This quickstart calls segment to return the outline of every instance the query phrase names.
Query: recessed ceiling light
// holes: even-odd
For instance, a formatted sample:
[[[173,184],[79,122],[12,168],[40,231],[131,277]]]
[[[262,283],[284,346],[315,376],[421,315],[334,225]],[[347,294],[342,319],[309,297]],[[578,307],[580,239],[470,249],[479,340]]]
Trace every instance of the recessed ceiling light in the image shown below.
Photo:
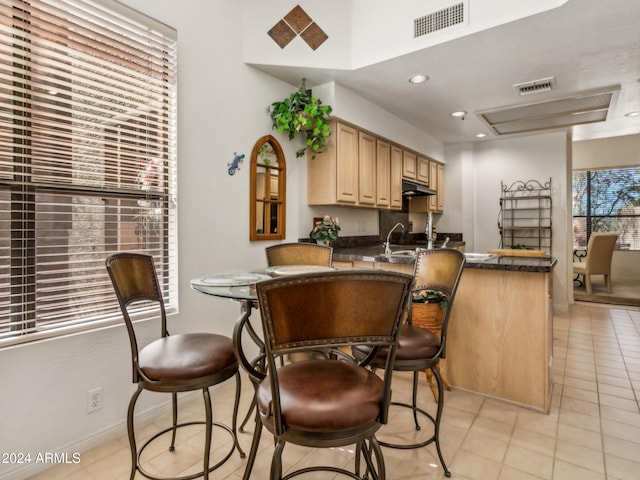
[[[640,111],[632,111],[634,112],[630,112],[624,115],[627,117],[635,117],[640,116]]]
[[[456,112],[452,112],[450,115],[454,117],[463,117],[468,113],[465,111],[454,111]]]
[[[421,74],[418,74],[414,75],[409,78],[409,82],[413,84],[419,84],[424,83],[430,78],[426,75]]]
[[[483,138],[487,136],[487,134],[485,133],[479,133],[474,136],[478,138]]]

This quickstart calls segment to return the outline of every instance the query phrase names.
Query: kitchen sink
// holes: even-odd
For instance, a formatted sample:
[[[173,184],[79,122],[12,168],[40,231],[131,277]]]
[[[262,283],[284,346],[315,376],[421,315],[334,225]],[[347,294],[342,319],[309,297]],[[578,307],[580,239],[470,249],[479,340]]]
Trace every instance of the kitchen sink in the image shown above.
[[[393,263],[406,263],[407,260],[413,261],[416,253],[415,250],[396,250],[388,254],[384,254],[384,256],[388,262]]]
[[[416,255],[416,251],[414,250],[398,250],[396,251],[392,251],[391,256],[414,256]]]
[[[465,252],[464,254],[467,261],[473,261],[478,262],[487,261],[497,257],[498,255],[494,254],[478,253],[469,253]]]

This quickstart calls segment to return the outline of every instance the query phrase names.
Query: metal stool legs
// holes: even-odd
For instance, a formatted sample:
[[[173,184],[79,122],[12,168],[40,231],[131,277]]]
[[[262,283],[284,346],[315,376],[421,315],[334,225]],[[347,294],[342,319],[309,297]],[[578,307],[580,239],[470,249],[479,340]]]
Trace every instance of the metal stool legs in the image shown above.
[[[421,442],[410,444],[398,444],[381,441],[378,443],[385,447],[399,449],[414,449],[423,447],[432,443],[435,443],[438,456],[446,477],[450,477],[451,473],[446,464],[441,450],[440,441],[440,424],[443,410],[444,394],[444,388],[443,381],[436,364],[429,368],[436,382],[437,392],[437,408],[435,418],[423,409],[417,406],[417,388],[419,371],[413,371],[412,400],[411,404],[400,402],[391,402],[391,405],[399,406],[411,409],[413,413],[416,430],[421,430],[418,420],[418,413],[431,421],[434,427],[434,432],[432,436]]]
[[[172,392],[172,426],[160,431],[145,442],[138,451],[135,437],[134,420],[135,405],[144,388],[139,387],[133,395],[129,404],[127,416],[127,426],[131,455],[131,469],[130,480],[134,480],[136,470],[145,477],[154,480],[168,480],[168,477],[160,477],[147,472],[141,464],[141,457],[146,447],[159,437],[171,430],[171,441],[168,450],[171,452],[175,451],[175,443],[177,430],[182,427],[200,424],[205,424],[205,437],[203,457],[203,470],[194,474],[175,478],[171,476],[171,480],[190,480],[200,477],[208,480],[210,472],[214,471],[229,459],[234,450],[238,451],[241,458],[245,458],[246,455],[239,445],[236,429],[241,387],[240,373],[236,373],[236,389],[231,429],[225,424],[213,421],[211,398],[208,388],[202,389],[205,411],[205,421],[195,421],[178,424],[177,417],[177,394]],[[212,433],[213,427],[217,427],[225,431],[231,436],[233,441],[230,448],[222,459],[214,465],[210,465],[210,452],[212,441]]]

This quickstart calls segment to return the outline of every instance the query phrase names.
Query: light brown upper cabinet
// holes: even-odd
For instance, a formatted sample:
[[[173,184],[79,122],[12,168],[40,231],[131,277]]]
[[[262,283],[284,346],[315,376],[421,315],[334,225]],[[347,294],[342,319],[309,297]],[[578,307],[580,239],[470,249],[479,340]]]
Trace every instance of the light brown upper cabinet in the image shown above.
[[[257,141],[252,151],[250,165],[250,240],[276,240],[285,238],[286,230],[286,164],[283,151],[279,143],[273,136],[267,135]]]
[[[376,205],[380,207],[390,208],[391,186],[391,145],[387,142],[380,139],[376,139],[376,161],[377,165],[376,172]]]
[[[416,177],[420,172],[420,183],[429,184],[429,159],[358,127],[335,118],[330,121],[332,133],[328,140],[327,148],[314,158],[307,156],[307,204],[312,205],[341,205],[398,210],[402,208],[402,178],[409,178],[418,181]]]
[[[437,164],[437,212],[443,212],[444,206],[444,164]]]
[[[358,155],[358,204],[365,206],[375,206],[377,197],[376,189],[377,185],[377,160],[376,155],[377,153],[375,137],[363,131],[358,131],[359,144]]]
[[[444,204],[444,165],[429,159],[429,187],[437,192],[436,195],[417,197],[412,198],[410,205],[410,213],[426,213],[430,211],[436,213],[442,213]]]
[[[416,179],[417,175],[416,164],[416,160],[417,156],[412,152],[404,150],[403,153],[403,177],[410,179]]]
[[[331,205],[335,204],[350,205],[357,205],[358,195],[358,132],[355,128],[337,121],[333,121],[331,127],[332,133],[328,140],[326,149],[312,160],[308,155],[307,164],[307,201],[309,205]]]
[[[434,190],[438,191],[437,173],[438,169],[438,163],[431,161],[429,164],[430,187]],[[428,207],[429,211],[437,212],[438,207],[438,201],[437,199],[438,195],[428,196]]]
[[[416,181],[425,185],[429,185],[430,179],[430,174],[429,159],[422,156],[417,156],[416,161]]]
[[[395,145],[391,145],[390,152],[390,209],[402,209],[402,157],[403,153],[401,148]]]

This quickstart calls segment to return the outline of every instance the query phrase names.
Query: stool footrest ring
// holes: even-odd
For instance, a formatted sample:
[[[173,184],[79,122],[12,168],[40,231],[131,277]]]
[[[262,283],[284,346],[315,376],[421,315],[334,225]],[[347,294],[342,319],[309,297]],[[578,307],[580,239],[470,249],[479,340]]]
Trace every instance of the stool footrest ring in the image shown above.
[[[423,447],[432,443],[436,440],[435,432],[430,438],[424,441],[418,443],[408,444],[398,444],[386,442],[378,439],[380,445],[388,448],[403,449],[415,449]],[[411,405],[406,403],[396,402],[391,402],[390,405],[401,406],[412,410],[419,413],[430,420],[434,426],[436,422],[433,416],[424,410],[419,407],[415,407]]]
[[[450,477],[451,473],[445,462],[440,448],[438,436],[438,424],[435,418],[427,412],[419,407],[400,402],[391,402],[390,405],[401,406],[409,409],[422,415],[430,420],[434,426],[434,434],[425,441],[411,444],[398,444],[386,442],[378,439],[378,443],[383,447],[399,449],[415,449],[423,447],[432,443],[436,443],[436,450],[446,477]]]
[[[203,425],[207,422],[201,421],[192,421],[178,424],[167,428],[154,435],[144,443],[137,453],[137,463],[136,468],[143,476],[152,480],[191,480],[203,476],[203,471],[190,475],[179,477],[163,477],[154,475],[146,471],[141,464],[140,459],[144,450],[155,440],[166,433],[183,427],[195,425]],[[219,422],[212,422],[212,427],[217,427],[228,432],[232,439],[231,448],[221,460],[214,465],[209,467],[208,472],[212,472],[226,462],[237,448],[237,438],[232,429],[228,426]]]

